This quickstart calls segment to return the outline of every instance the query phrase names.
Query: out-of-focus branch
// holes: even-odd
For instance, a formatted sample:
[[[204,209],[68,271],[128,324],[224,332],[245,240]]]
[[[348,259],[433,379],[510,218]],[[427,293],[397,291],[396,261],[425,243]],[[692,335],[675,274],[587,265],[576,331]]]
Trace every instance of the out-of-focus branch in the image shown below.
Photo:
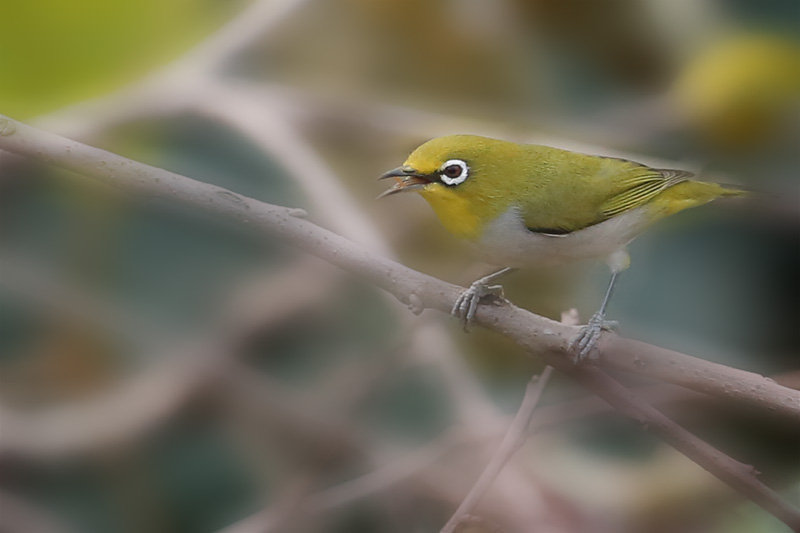
[[[171,355],[168,363],[155,365],[143,375],[125,383],[122,387],[80,403],[51,409],[38,413],[23,413],[0,407],[0,459],[10,458],[48,462],[71,458],[133,441],[146,434],[179,410],[198,389],[208,370],[206,353],[200,354],[192,350],[191,354]]]
[[[302,497],[294,504],[301,509],[303,517],[320,519],[326,512],[341,508],[351,503],[385,492],[401,483],[417,478],[422,478],[431,483],[438,474],[428,473],[431,467],[459,446],[472,443],[482,445],[491,442],[493,435],[489,435],[482,439],[476,439],[474,432],[467,432],[462,428],[455,428],[445,432],[440,436],[417,450],[393,461],[382,460],[374,469],[359,477]],[[283,502],[276,502],[268,508],[247,517],[224,529],[219,533],[238,533],[279,531],[291,516],[283,516]]]
[[[222,68],[228,60],[262,38],[296,12],[308,4],[312,0],[253,0],[250,4],[222,27],[172,64],[167,66],[164,71],[178,77],[183,77],[194,72],[202,72],[212,74],[214,70]]]
[[[105,332],[114,334],[119,339],[148,345],[155,344],[154,339],[162,340],[167,336],[162,328],[99,298],[94,298],[61,278],[54,271],[16,254],[5,252],[0,254],[0,286],[7,292],[46,309],[50,309],[96,327]]]
[[[367,466],[366,474],[335,486],[319,489],[314,482],[307,484],[304,491],[289,498],[280,497],[266,508],[229,526],[224,532],[283,531],[290,527],[300,529],[298,522],[325,520],[323,515],[363,499],[385,497],[387,489],[399,487],[417,493],[446,482],[460,488],[461,482],[457,472],[436,470],[432,467],[454,449],[465,446],[482,450],[493,441],[497,432],[493,426],[484,428],[484,433],[478,434],[475,429],[457,425],[443,432],[441,436],[413,452],[396,460],[396,447],[389,445],[390,453],[384,452],[379,440],[343,418],[338,404],[331,409],[330,403],[296,401],[277,410],[271,405],[285,402],[280,395],[275,399],[276,387],[260,387],[265,378],[243,368],[232,367],[229,374],[231,386],[222,386],[219,393],[224,404],[230,404],[240,416],[245,415],[247,428],[257,428],[266,421],[270,427],[281,427],[280,432],[271,431],[263,435],[271,445],[285,439],[293,443],[290,454],[303,454],[302,469],[321,460],[345,457],[356,458]],[[518,527],[540,517],[539,511],[528,495],[527,487],[512,483],[515,478],[511,477],[497,489],[516,488],[518,497],[510,504],[506,493],[499,494],[486,503],[487,512]],[[457,503],[463,495],[456,491],[450,499]],[[525,501],[529,505],[520,507]]]
[[[56,461],[77,456],[83,456],[142,438],[172,417],[224,374],[221,367],[230,364],[240,345],[255,332],[274,328],[324,300],[334,286],[331,275],[322,275],[316,262],[303,261],[282,272],[274,273],[263,282],[252,282],[235,294],[222,312],[217,325],[198,339],[182,342],[152,357],[158,361],[140,375],[111,390],[77,403],[39,412],[23,413],[0,406],[0,459],[11,457],[40,461]]]
[[[5,533],[26,533],[30,532],[41,533],[65,533],[69,531],[57,522],[48,512],[2,490],[0,494],[0,529]]]
[[[366,246],[381,255],[391,257],[392,253],[379,234],[361,213],[356,203],[320,156],[305,142],[300,138],[296,130],[273,99],[257,101],[252,98],[252,92],[237,90],[225,84],[210,81],[201,89],[202,97],[198,99],[195,109],[222,122],[245,134],[263,150],[283,166],[302,187],[311,202],[317,209],[315,213],[329,224],[332,230]]]
[[[547,366],[540,376],[535,376],[527,385],[522,403],[499,447],[469,492],[450,519],[441,530],[442,533],[453,533],[463,519],[472,512],[481,498],[490,487],[503,468],[526,439],[528,425],[539,400],[552,372],[552,367]]]
[[[397,457],[384,457],[375,469],[361,476],[304,497],[302,501],[303,515],[318,517],[326,512],[391,489],[397,485],[415,478],[432,468],[445,457],[461,447],[468,446],[488,447],[499,443],[511,419],[500,418],[495,426],[485,428],[484,434],[477,434],[457,425],[422,447]],[[571,421],[611,412],[615,409],[596,395],[538,408],[528,427],[528,435],[544,431]],[[707,397],[697,393],[670,385],[659,387],[647,387],[634,392],[639,400],[658,405],[689,401],[695,402]],[[260,525],[272,527],[278,506],[273,504],[268,512],[260,512],[237,523],[225,532],[265,531],[256,528]],[[782,381],[782,376],[775,376],[775,381]]]
[[[531,419],[553,370],[552,366],[546,366],[541,375],[532,377],[528,384],[521,404],[499,446],[477,480],[451,517],[441,530],[442,533],[453,533],[460,524],[468,518],[513,455],[526,440]],[[573,309],[562,314],[562,323],[566,325],[578,325],[578,318],[577,311]]]
[[[189,205],[236,220],[296,246],[358,275],[393,294],[404,303],[414,302],[417,308],[433,308],[447,312],[460,291],[459,288],[370,253],[362,247],[297,216],[295,210],[263,203],[222,188],[130,160],[117,155],[54,135],[6,118],[0,118],[0,148],[65,168],[144,195]],[[699,391],[735,399],[785,415],[797,420],[800,416],[800,393],[778,385],[756,374],[697,359],[690,356],[608,334],[599,342],[597,363],[646,374],[650,377],[680,384]],[[553,366],[570,374],[614,405],[623,406],[624,393],[613,393],[602,373],[590,367],[574,368],[568,346],[576,330],[508,304],[499,306],[481,306],[476,317],[478,323],[506,335],[523,347],[541,356]],[[682,452],[772,512],[789,511],[778,516],[788,523],[799,520],[797,511],[791,508],[779,509],[768,503],[779,497],[765,498],[764,494],[771,491],[743,468],[730,468],[713,447],[671,437],[665,430],[661,433]],[[665,422],[655,426],[659,430],[668,426]]]

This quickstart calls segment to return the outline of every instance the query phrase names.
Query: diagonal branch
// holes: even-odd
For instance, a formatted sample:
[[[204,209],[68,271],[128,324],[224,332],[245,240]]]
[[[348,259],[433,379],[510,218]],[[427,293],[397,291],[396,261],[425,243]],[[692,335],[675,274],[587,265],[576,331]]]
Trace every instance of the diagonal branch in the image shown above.
[[[600,369],[599,368],[574,368],[570,375],[584,386],[594,392],[623,414],[638,421],[657,434],[669,444],[709,472],[791,527],[793,531],[800,532],[800,511],[782,498],[759,480],[756,476],[758,472],[755,468],[737,461],[681,427]]]
[[[353,273],[389,292],[405,304],[413,302],[416,309],[436,309],[448,313],[462,288],[413,270],[398,263],[370,253],[363,247],[305,220],[305,212],[258,201],[217,186],[201,182],[46,132],[0,116],[0,150],[6,150],[80,173],[145,196],[185,204],[239,221],[243,226],[256,228],[275,238],[280,239]],[[667,349],[609,334],[602,337],[598,345],[598,364],[677,384],[696,391],[743,402],[747,405],[800,421],[800,392],[780,385],[758,374],[707,361]],[[507,336],[528,350],[562,366],[570,361],[569,344],[577,329],[534,314],[507,303],[499,306],[480,306],[476,318],[477,323]]]
[[[302,212],[257,201],[222,188],[153,167],[0,117],[0,148],[80,173],[143,195],[189,205],[233,219],[293,245],[355,274],[391,293],[405,303],[413,302],[415,308],[433,308],[447,313],[461,289],[369,252],[361,246],[303,219]],[[478,323],[505,335],[558,369],[568,373],[627,414],[638,414],[650,421],[670,443],[724,481],[793,527],[800,527],[800,513],[783,502],[746,469],[735,467],[736,462],[689,434],[669,434],[675,425],[655,409],[637,405],[626,390],[594,367],[574,367],[569,356],[569,343],[576,329],[539,316],[508,304],[498,306],[481,306],[476,317]],[[614,367],[685,386],[694,390],[732,399],[800,421],[800,392],[779,385],[756,374],[705,361],[680,353],[609,334],[599,344],[599,365]]]
[[[523,443],[527,435],[527,428],[544,389],[552,373],[552,367],[547,366],[540,376],[534,376],[529,382],[526,388],[522,403],[499,447],[496,451],[476,482],[450,519],[442,529],[440,533],[453,533],[459,525],[472,511],[500,473],[506,464]]]

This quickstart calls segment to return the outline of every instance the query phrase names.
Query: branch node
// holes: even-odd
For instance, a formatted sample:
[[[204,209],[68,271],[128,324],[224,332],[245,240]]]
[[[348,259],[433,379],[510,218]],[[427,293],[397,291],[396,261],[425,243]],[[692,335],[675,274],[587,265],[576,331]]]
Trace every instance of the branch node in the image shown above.
[[[419,315],[423,312],[425,308],[423,300],[415,293],[411,293],[408,298],[408,307],[411,312],[415,315]]]
[[[6,118],[0,118],[0,136],[9,136],[13,134],[17,131],[16,127],[13,121]]]

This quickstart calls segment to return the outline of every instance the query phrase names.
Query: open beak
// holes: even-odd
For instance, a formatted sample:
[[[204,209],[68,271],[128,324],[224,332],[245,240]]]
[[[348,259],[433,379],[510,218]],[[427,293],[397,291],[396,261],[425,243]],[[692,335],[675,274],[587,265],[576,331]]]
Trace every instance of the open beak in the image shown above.
[[[386,179],[391,178],[395,179],[395,183],[388,189],[379,195],[376,200],[392,194],[417,190],[422,188],[432,182],[428,177],[419,173],[414,169],[407,167],[399,167],[383,174],[377,179]]]

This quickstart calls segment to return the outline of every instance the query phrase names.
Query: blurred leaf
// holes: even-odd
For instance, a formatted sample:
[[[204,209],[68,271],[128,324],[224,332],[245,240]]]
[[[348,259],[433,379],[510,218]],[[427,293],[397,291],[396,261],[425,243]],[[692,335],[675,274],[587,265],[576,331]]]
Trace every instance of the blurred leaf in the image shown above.
[[[397,375],[394,382],[382,388],[363,407],[363,412],[359,414],[359,419],[372,421],[383,433],[391,436],[394,442],[402,442],[403,440],[423,442],[433,438],[445,428],[448,421],[452,419],[452,411],[445,393],[443,392],[435,374],[427,369],[411,368]]]
[[[773,132],[800,103],[800,42],[795,38],[785,38],[770,34],[762,35],[744,34],[721,40],[702,50],[688,63],[676,81],[673,90],[677,108],[692,124],[713,142],[726,146],[741,147],[771,138]]]
[[[66,104],[99,95],[123,85],[177,56],[216,27],[239,6],[240,2],[218,2],[210,0],[140,0],[136,2],[121,0],[40,0],[33,2],[3,2],[0,15],[5,22],[0,38],[0,105],[3,113],[21,119],[55,109]]]
[[[723,523],[714,531],[720,533],[788,533],[789,529],[786,525],[754,504],[749,502],[732,513],[725,513],[726,519],[721,522]],[[798,502],[795,497],[795,504]]]
[[[256,338],[249,350],[253,364],[274,377],[297,384],[306,384],[310,381],[324,377],[341,364],[361,364],[368,365],[384,352],[386,340],[396,336],[392,330],[391,312],[386,308],[386,301],[373,288],[354,283],[342,282],[325,304],[304,314],[296,320],[285,325],[278,331],[268,331],[266,338]]]
[[[213,531],[259,510],[256,481],[253,472],[220,433],[201,419],[189,420],[166,431],[154,441],[149,457],[148,471],[154,492],[162,498],[161,504],[168,512],[166,531],[185,532]]]

